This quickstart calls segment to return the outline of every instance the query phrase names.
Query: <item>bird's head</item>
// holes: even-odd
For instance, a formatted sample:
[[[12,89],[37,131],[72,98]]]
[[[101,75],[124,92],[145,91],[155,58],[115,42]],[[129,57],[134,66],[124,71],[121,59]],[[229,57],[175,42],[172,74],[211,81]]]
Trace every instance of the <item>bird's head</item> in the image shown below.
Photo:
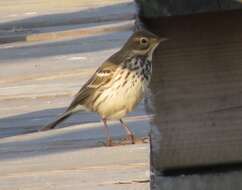
[[[124,46],[124,48],[127,52],[128,51],[134,55],[138,55],[143,56],[147,55],[147,56],[151,55],[152,57],[152,54],[155,49],[159,44],[160,42],[165,40],[166,39],[162,39],[158,36],[154,34],[147,31],[141,30],[143,31],[138,31],[133,34],[128,40]]]

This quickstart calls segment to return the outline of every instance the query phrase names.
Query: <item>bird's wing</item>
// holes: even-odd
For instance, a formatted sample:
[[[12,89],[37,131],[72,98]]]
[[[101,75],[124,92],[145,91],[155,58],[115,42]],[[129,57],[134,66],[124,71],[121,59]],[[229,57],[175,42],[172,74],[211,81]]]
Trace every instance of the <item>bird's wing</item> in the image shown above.
[[[94,91],[108,82],[112,79],[113,74],[117,68],[119,66],[116,64],[111,63],[113,62],[105,62],[104,64],[100,66],[90,79],[87,81],[76,95],[74,99],[68,108],[67,111],[73,110],[76,106],[82,104]]]

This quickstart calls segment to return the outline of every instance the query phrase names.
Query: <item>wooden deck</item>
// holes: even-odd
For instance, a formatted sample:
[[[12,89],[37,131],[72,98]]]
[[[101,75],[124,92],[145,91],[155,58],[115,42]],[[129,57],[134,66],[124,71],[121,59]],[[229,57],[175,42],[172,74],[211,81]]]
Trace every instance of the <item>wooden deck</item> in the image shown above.
[[[74,116],[61,125],[58,129],[46,132],[35,132],[41,127],[52,120],[65,109],[81,86],[103,61],[121,47],[132,31],[126,32],[114,32],[73,39],[44,42],[37,42],[31,43],[25,42],[0,45],[0,190],[7,190],[57,190],[84,189],[89,190],[103,189],[132,190],[136,189],[143,190],[149,189],[149,143],[140,143],[133,145],[125,144],[106,148],[103,144],[105,138],[99,117],[93,113],[83,112]],[[150,116],[146,114],[143,103],[125,119],[137,136],[141,138],[147,138],[150,129],[149,122]],[[113,137],[119,142],[126,135],[117,122],[110,122],[110,126]],[[39,28],[38,31],[67,30],[78,26],[62,26],[51,28]],[[123,5],[119,8],[130,7],[130,1],[118,1]],[[106,14],[112,4],[106,4],[104,9]],[[108,23],[99,23],[102,27]],[[72,10],[66,7],[65,11]]]

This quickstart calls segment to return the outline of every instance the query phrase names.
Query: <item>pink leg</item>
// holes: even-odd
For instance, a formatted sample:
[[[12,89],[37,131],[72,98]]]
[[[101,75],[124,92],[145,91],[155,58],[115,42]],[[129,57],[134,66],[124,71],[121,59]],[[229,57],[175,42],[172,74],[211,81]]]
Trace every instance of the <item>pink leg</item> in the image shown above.
[[[135,144],[135,140],[134,136],[132,132],[128,127],[123,121],[121,118],[120,120],[122,127],[124,127],[125,130],[128,135],[128,137],[131,141],[132,144]]]
[[[108,127],[107,122],[108,121],[104,118],[102,118],[103,124],[104,122],[105,131],[107,139],[107,141],[106,145],[108,146],[112,146],[112,141]]]

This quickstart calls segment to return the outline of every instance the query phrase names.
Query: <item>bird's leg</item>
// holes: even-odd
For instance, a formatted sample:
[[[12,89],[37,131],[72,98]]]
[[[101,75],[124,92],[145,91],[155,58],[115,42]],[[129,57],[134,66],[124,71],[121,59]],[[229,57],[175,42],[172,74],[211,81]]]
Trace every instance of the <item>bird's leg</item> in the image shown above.
[[[130,129],[128,127],[123,121],[124,120],[120,119],[120,124],[121,122],[122,128],[123,126],[125,130],[128,135],[128,137],[131,141],[132,144],[135,144],[135,140],[134,135]]]
[[[102,117],[103,124],[104,122],[105,131],[107,139],[107,141],[106,145],[108,146],[112,146],[112,141],[108,127],[107,123],[107,119],[103,118]]]

